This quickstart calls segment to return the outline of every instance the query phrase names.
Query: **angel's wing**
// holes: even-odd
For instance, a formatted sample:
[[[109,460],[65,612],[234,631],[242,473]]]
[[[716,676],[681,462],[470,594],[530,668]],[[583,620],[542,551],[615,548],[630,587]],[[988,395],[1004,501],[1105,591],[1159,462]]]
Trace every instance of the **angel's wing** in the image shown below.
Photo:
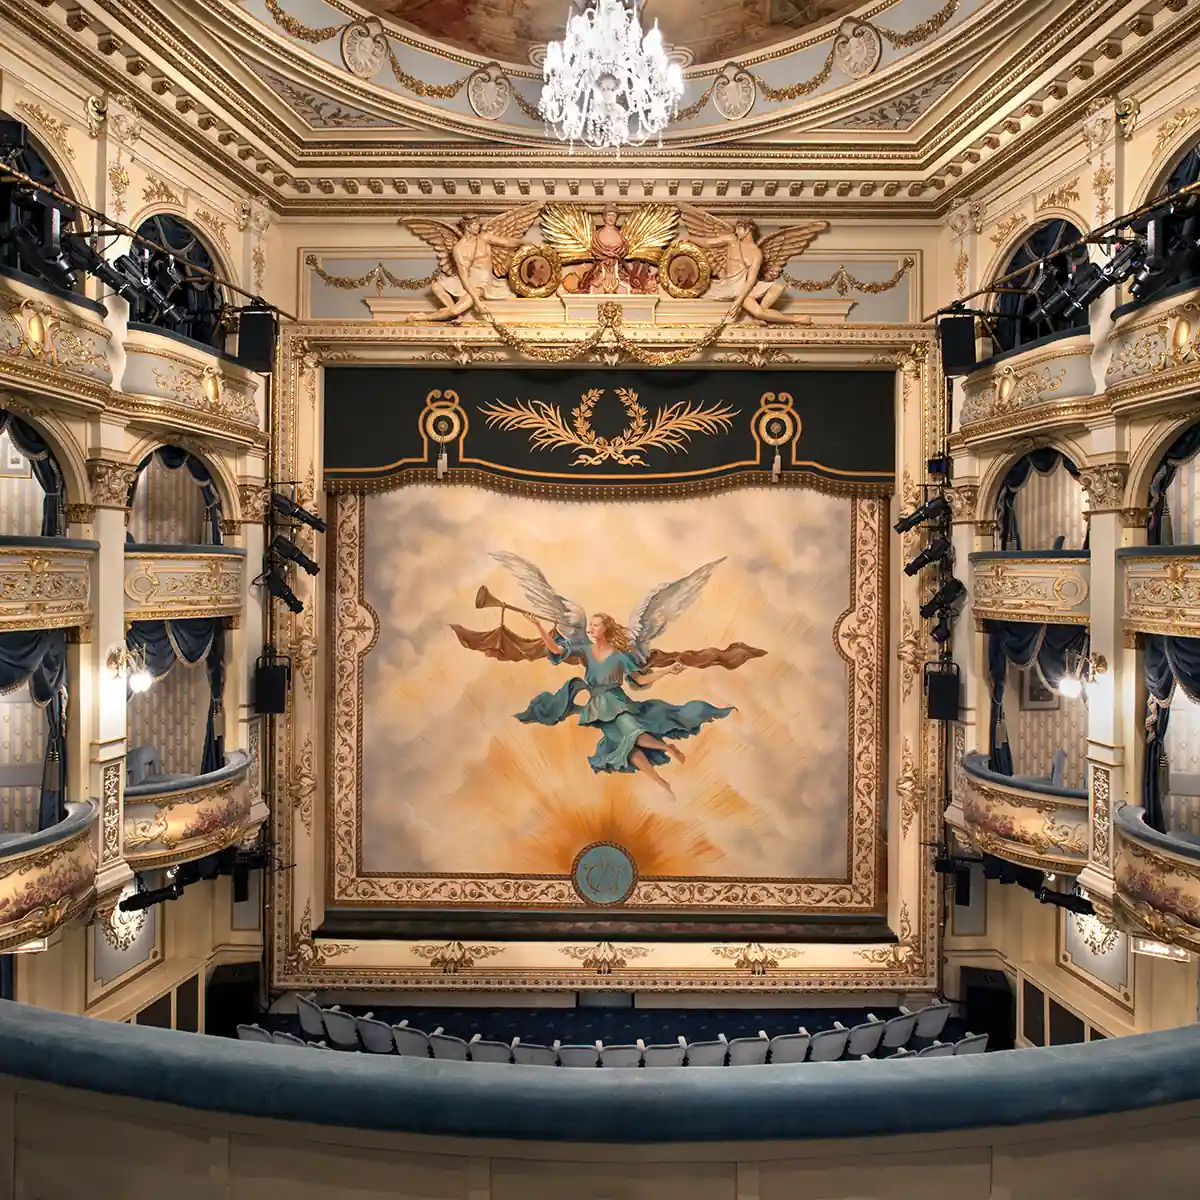
[[[411,231],[433,248],[437,255],[442,272],[447,275],[456,275],[456,269],[451,256],[454,247],[462,235],[458,230],[440,221],[422,218],[405,218],[399,222],[401,226]]]
[[[562,263],[566,264],[590,261],[593,257],[591,245],[595,228],[591,215],[580,205],[556,203],[547,205],[542,209],[541,226],[545,244],[556,250]]]
[[[631,616],[628,629],[639,654],[643,659],[648,656],[652,642],[664,632],[668,625],[686,610],[698,597],[716,568],[725,558],[720,558],[704,565],[683,578],[659,585],[640,603]]]
[[[484,231],[508,238],[519,238],[524,235],[537,216],[543,206],[540,202],[530,204],[507,210],[488,219],[483,226]],[[492,273],[499,278],[507,274],[514,252],[506,247],[494,246],[492,250]]]
[[[622,232],[628,244],[627,258],[657,264],[664,249],[674,240],[679,221],[679,210],[671,204],[641,204],[623,223]]]
[[[558,594],[538,567],[522,557],[506,552],[495,552],[491,556],[502,564],[519,582],[532,611],[555,624],[562,631],[582,630],[586,622],[586,616],[580,606]]]
[[[735,231],[732,224],[692,206],[683,204],[680,208],[689,237],[716,238],[727,237]],[[726,251],[724,247],[704,246],[704,251],[710,262],[714,276],[718,278],[725,277]]]
[[[784,266],[789,259],[803,252],[815,237],[829,227],[827,221],[812,221],[786,228],[764,238],[758,243],[764,257],[760,279],[770,281],[778,278]]]

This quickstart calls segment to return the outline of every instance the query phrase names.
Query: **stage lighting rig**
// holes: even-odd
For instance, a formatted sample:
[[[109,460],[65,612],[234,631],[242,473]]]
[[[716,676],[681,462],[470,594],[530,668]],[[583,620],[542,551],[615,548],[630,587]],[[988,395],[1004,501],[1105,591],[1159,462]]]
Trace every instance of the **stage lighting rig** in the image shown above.
[[[69,291],[76,287],[77,277],[63,248],[64,225],[69,225],[77,215],[72,207],[39,192],[31,186],[10,182],[0,185],[0,240],[10,241],[16,246],[22,264],[51,284]]]
[[[951,578],[939,588],[931,598],[920,607],[920,615],[923,619],[927,620],[939,615],[944,611],[950,610],[966,593],[966,587],[961,581],[955,578]]]
[[[281,558],[295,563],[309,574],[314,576],[318,574],[320,569],[316,562],[307,555],[291,540],[282,536],[275,536],[270,544],[270,550]]]
[[[177,325],[185,315],[173,304],[173,297],[183,281],[183,275],[173,261],[156,260],[154,255],[146,248],[142,248],[135,254],[122,254],[115,259],[113,265],[127,280],[136,293],[138,299],[148,301],[159,319],[169,325]]]
[[[952,556],[952,544],[947,537],[939,535],[931,543],[904,566],[904,573],[910,577],[915,575],[928,566],[946,561]]]
[[[262,578],[262,582],[272,596],[283,601],[291,612],[298,614],[304,610],[304,604],[299,599],[288,584],[285,575],[283,565],[276,563],[268,568]]]
[[[948,502],[945,497],[939,494],[928,499],[918,508],[912,512],[901,517],[894,525],[895,532],[899,534],[905,533],[923,523],[939,521],[951,515],[951,510]]]
[[[273,509],[282,514],[286,518],[300,522],[320,533],[324,533],[328,530],[326,522],[319,516],[310,512],[297,504],[290,498],[280,493],[274,493],[271,498],[271,505]]]

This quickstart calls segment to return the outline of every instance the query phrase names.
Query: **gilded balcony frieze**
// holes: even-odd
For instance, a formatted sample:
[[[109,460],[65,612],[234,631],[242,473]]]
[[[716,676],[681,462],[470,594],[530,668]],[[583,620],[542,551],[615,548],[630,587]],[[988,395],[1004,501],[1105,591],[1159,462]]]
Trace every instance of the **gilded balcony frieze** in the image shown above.
[[[125,551],[125,621],[202,617],[236,617],[241,613],[245,568],[245,550],[237,547],[215,547],[140,545],[131,543]]]
[[[1114,817],[1115,853],[1113,912],[1120,923],[1135,932],[1200,953],[1200,840],[1186,835],[1160,833],[1147,825],[1142,807],[1127,805],[1117,810]]]
[[[970,554],[972,610],[976,620],[1031,621],[1064,624],[1087,624],[1089,619],[1090,558],[1087,552],[1032,551],[1028,552],[982,551]]]
[[[1126,634],[1155,633],[1176,636],[1200,637],[1200,546],[1158,547],[1119,547],[1117,554],[1124,576],[1124,609],[1123,626]]]
[[[988,769],[986,755],[971,752],[963,757],[960,782],[965,833],[978,850],[1024,866],[1051,872],[1078,872],[1088,861],[1089,839],[1089,802],[1086,790],[1053,787],[1049,781],[1002,775]]]
[[[91,838],[91,828],[98,812],[95,801],[79,804],[68,804],[68,816],[55,826],[33,834],[0,835],[0,954],[50,934],[58,927],[84,913],[95,899],[96,854]]]
[[[1200,382],[1200,293],[1199,289],[1135,308],[1117,318],[1108,336],[1109,356],[1105,382],[1114,411],[1121,412],[1152,407],[1160,401],[1173,401],[1194,390]]]
[[[247,782],[251,763],[246,752],[238,750],[227,755],[225,767],[209,774],[185,777],[163,777],[125,788],[123,816],[123,852],[126,861],[136,870],[161,868],[200,858],[240,843],[250,830],[252,797]]]
[[[33,537],[0,536],[0,631],[59,628],[88,627],[91,621],[93,568],[99,544],[93,541]]]

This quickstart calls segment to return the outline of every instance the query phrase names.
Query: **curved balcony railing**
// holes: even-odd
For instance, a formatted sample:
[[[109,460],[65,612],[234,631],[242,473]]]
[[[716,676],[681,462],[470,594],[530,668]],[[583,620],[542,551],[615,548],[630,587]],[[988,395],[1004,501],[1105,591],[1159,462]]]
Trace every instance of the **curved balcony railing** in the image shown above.
[[[125,615],[127,621],[190,618],[239,616],[242,606],[246,551],[239,547],[145,544],[128,543],[125,549]]]
[[[98,542],[60,538],[28,537],[0,535],[0,631],[58,628],[87,627],[91,622],[93,568],[99,546]]]
[[[94,800],[83,803],[68,803],[68,816],[59,824],[35,833],[0,834],[0,954],[46,935],[87,910],[94,898],[97,863],[90,832],[99,808]]]
[[[971,571],[972,611],[977,620],[993,619],[997,620],[1061,624],[1088,624],[1090,608],[1090,556],[1088,551],[1035,550],[1031,551],[980,551],[969,554]]]
[[[239,843],[248,831],[251,801],[247,781],[250,760],[245,752],[238,749],[226,756],[225,767],[204,775],[155,777],[125,789],[123,841],[125,859],[134,870],[161,868],[200,858]]]
[[[1127,804],[1114,813],[1115,853],[1114,882],[1114,913],[1140,932],[1149,932],[1154,938],[1200,953],[1200,839],[1187,834],[1158,832],[1145,823],[1145,809]]]
[[[1117,316],[1108,334],[1108,362],[1105,378],[1108,399],[1114,412],[1127,412],[1193,391],[1200,378],[1200,288],[1192,287],[1144,305],[1125,307]]]
[[[1127,633],[1145,632],[1177,636],[1200,637],[1200,545],[1124,547],[1116,551],[1124,579],[1124,608],[1123,627]]]
[[[966,832],[979,850],[1013,862],[1048,872],[1077,873],[1087,863],[1089,846],[1089,803],[1087,790],[1054,787],[1048,780],[999,774],[988,768],[986,755],[971,752],[962,759],[962,780],[965,792],[961,800]]]

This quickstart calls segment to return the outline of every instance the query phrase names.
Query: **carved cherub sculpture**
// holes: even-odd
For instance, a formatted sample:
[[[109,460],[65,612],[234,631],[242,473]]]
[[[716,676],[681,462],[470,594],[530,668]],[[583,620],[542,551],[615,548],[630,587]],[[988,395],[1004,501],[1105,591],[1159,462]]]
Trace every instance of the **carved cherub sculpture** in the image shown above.
[[[475,216],[464,217],[457,228],[437,220],[418,218],[403,219],[400,223],[431,246],[438,256],[442,277],[434,280],[430,288],[442,306],[433,312],[408,314],[408,322],[454,321],[487,299],[503,298],[512,295],[505,278],[515,249],[521,245],[523,236],[539,213],[542,204],[536,203],[512,209],[485,220]]]
[[[678,211],[672,206],[661,204],[643,204],[621,221],[616,205],[609,201],[598,224],[584,206],[558,203],[546,206],[541,221],[545,243],[553,248],[563,264],[588,264],[584,268],[565,274],[563,285],[565,291],[611,294],[654,292],[657,288],[657,266],[663,251],[673,240],[678,223]]]
[[[757,241],[754,223],[741,217],[731,223],[688,205],[680,205],[682,215],[692,240],[707,250],[712,264],[714,280],[707,299],[731,299],[754,319],[769,323],[804,324],[812,319],[804,315],[779,313],[774,307],[786,290],[786,283],[779,278],[788,259],[803,253],[815,236],[829,228],[826,221],[813,221],[785,228]]]

